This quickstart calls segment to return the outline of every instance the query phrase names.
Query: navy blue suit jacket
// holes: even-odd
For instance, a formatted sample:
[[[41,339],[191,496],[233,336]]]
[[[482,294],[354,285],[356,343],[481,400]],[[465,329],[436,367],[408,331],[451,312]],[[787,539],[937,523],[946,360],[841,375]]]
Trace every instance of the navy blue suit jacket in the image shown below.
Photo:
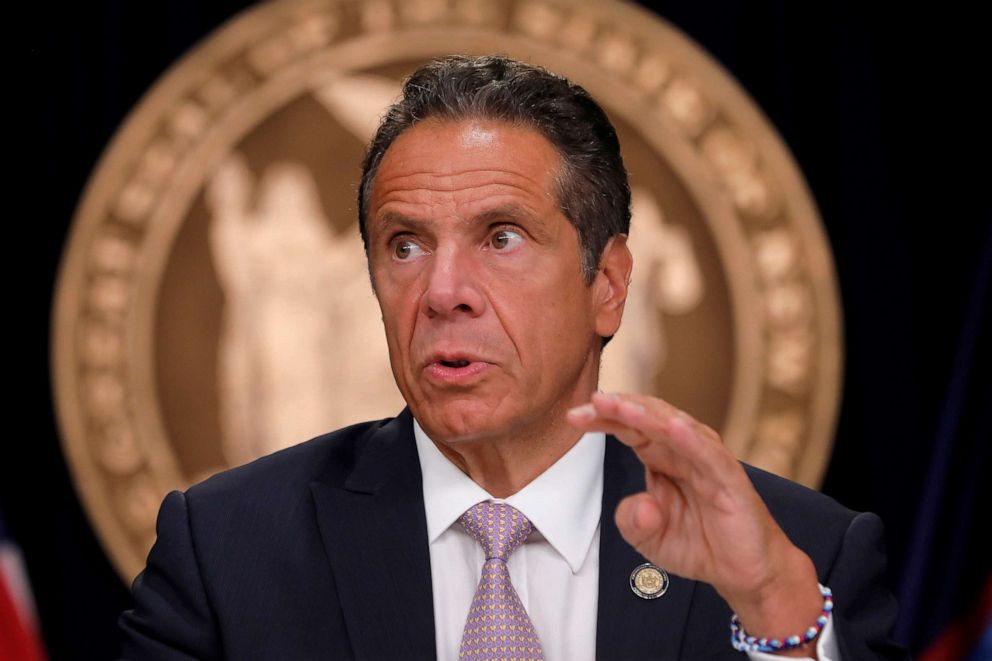
[[[393,419],[359,424],[317,438],[215,476],[183,492],[173,491],[163,501],[157,524],[158,537],[143,572],[132,583],[136,607],[120,616],[127,659],[431,659],[436,657],[430,564],[420,470],[409,409]],[[608,436],[605,454],[596,653],[598,659],[744,659],[729,646],[729,607],[709,585],[673,576],[667,594],[650,602],[633,595],[628,576],[644,559],[621,538],[612,516],[621,497],[644,489],[644,470],[632,450]],[[894,600],[881,582],[885,561],[880,520],[874,514],[857,514],[818,493],[749,466],[747,472],[780,526],[814,561],[820,581],[835,592],[834,625],[845,661],[906,656],[888,637],[897,611]]]

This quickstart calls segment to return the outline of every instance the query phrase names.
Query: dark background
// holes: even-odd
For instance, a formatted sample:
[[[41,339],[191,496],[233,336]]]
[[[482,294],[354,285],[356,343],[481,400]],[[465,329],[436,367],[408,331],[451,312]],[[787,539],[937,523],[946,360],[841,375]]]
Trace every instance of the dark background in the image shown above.
[[[977,295],[980,265],[992,260],[990,233],[988,110],[976,93],[988,84],[989,57],[977,17],[950,3],[932,4],[925,12],[893,6],[823,2],[681,0],[644,3],[691,36],[728,68],[767,114],[793,152],[817,199],[835,256],[844,307],[846,354],[844,396],[834,456],[822,490],[853,509],[877,511],[887,525],[891,588],[905,597],[899,636],[920,650],[987,577],[992,549],[966,533],[979,515],[960,503],[989,501],[981,476],[988,467],[990,389],[987,368],[990,331],[988,295]],[[230,1],[171,0],[152,4],[108,0],[43,7],[29,20],[26,91],[30,148],[24,188],[9,192],[16,200],[28,195],[24,218],[7,219],[30,233],[31,271],[15,280],[19,297],[14,326],[26,334],[13,350],[21,368],[13,416],[26,424],[9,427],[0,472],[0,510],[25,554],[48,650],[54,658],[108,658],[117,654],[116,616],[129,605],[129,594],[103,554],[80,507],[64,463],[52,411],[48,365],[50,308],[55,275],[74,207],[99,155],[133,106],[176,59],[249,3]],[[922,506],[936,507],[931,521]]]

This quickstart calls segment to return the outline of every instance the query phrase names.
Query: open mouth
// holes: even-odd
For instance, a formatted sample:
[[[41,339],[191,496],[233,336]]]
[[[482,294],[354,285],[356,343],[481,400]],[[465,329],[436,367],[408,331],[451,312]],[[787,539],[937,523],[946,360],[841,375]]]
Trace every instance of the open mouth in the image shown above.
[[[425,365],[426,376],[436,384],[456,386],[467,386],[478,381],[491,365],[482,358],[471,355],[448,354],[447,356],[436,355],[431,357],[431,362]]]

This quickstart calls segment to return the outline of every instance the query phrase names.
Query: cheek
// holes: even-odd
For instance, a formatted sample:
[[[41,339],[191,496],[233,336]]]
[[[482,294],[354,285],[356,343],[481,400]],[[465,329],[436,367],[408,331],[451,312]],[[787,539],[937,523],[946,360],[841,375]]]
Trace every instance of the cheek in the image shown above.
[[[401,330],[403,326],[411,308],[415,309],[419,298],[418,270],[408,267],[400,269],[373,265],[372,277],[373,285],[380,309],[383,321],[388,331],[393,330]]]
[[[546,299],[547,304],[540,313],[540,322],[546,335],[544,343],[549,354],[560,356],[583,355],[584,349],[595,332],[589,302],[588,290],[573,282],[569,282]]]
[[[415,297],[411,295],[405,295],[401,292],[392,288],[385,292],[379,288],[378,299],[383,325],[391,357],[400,357],[407,353],[415,319],[416,301]]]
[[[587,322],[582,307],[573,293],[567,293],[556,286],[535,286],[516,289],[512,295],[518,306],[514,311],[513,328],[521,350],[533,366],[557,364],[559,355],[573,353],[577,337],[586,331]]]

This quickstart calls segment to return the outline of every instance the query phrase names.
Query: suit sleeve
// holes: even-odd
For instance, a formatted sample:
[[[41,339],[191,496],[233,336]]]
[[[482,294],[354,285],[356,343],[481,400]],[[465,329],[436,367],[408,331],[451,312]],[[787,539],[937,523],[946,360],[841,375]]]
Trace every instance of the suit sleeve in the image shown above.
[[[136,607],[120,615],[119,625],[123,632],[122,659],[177,660],[222,658],[217,628],[200,573],[190,525],[186,496],[177,490],[167,495],[160,509],[157,522],[157,539],[149,554],[146,567],[131,584]]]
[[[863,513],[856,516],[848,527],[838,555],[827,577],[821,582],[832,589],[835,605],[832,617],[841,658],[845,660],[872,659],[909,659],[908,653],[890,637],[897,614],[897,601],[885,585],[884,577],[886,566],[882,522],[876,514]]]

